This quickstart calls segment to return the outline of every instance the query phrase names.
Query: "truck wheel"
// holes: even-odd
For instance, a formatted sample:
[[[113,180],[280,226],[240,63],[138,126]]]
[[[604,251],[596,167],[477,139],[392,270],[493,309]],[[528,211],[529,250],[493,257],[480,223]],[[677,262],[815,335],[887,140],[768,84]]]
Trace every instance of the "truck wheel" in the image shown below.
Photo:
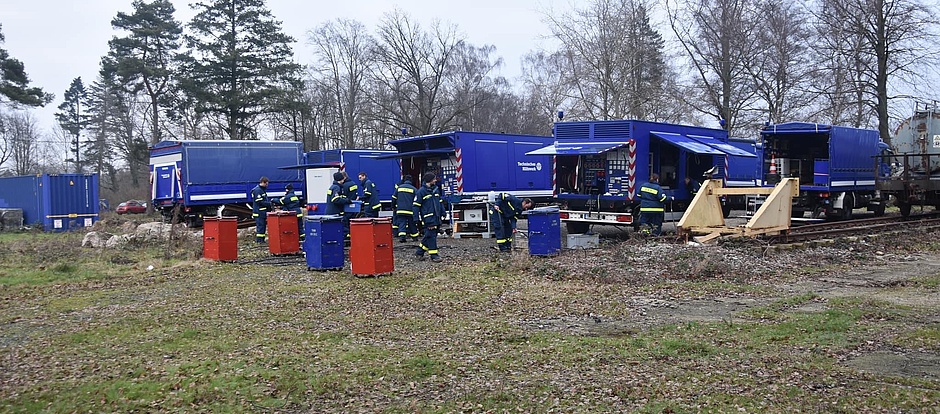
[[[843,209],[841,218],[844,220],[851,220],[853,216],[854,202],[854,193],[847,193],[843,200]]]
[[[583,234],[588,232],[590,227],[590,223],[578,222],[567,222],[566,224],[567,234]]]
[[[899,210],[902,217],[909,217],[911,212],[912,206],[912,204],[908,203],[898,203]]]
[[[874,216],[876,217],[880,217],[884,215],[885,213],[885,202],[887,201],[880,201],[878,205],[874,206],[875,207],[871,210],[874,212]]]

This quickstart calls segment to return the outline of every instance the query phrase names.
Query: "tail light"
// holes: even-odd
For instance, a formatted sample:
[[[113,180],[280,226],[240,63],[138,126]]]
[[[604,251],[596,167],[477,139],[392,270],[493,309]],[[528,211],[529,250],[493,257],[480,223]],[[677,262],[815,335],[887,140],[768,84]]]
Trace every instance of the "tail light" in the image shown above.
[[[617,217],[616,221],[622,223],[632,223],[633,219],[632,216],[622,215],[621,215]]]
[[[562,219],[568,219],[570,214],[562,212],[564,213],[560,213],[559,216]]]

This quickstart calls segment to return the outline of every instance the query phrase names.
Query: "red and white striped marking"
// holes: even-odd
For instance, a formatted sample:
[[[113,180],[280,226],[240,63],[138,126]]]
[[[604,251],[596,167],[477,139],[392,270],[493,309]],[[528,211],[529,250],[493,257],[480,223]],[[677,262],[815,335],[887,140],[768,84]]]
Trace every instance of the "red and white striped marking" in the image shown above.
[[[464,186],[463,183],[462,160],[462,152],[460,148],[456,148],[456,171],[457,193],[462,195]]]
[[[339,172],[345,172],[345,162],[340,162],[339,167]]]
[[[556,167],[557,163],[557,156],[552,155],[552,185],[553,197],[557,196],[558,192],[557,187],[557,171]]]
[[[636,170],[637,148],[636,141],[632,139],[628,141],[628,184],[627,189],[629,201],[635,199],[636,181]]]
[[[727,187],[729,172],[729,157],[727,154],[724,158],[724,162],[723,181],[723,187]]]

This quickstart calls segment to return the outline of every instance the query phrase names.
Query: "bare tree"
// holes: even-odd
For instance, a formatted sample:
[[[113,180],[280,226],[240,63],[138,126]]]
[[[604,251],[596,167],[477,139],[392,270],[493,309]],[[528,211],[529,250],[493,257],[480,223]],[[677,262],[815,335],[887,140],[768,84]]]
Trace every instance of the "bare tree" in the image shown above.
[[[544,61],[556,67],[558,63],[563,63],[562,71],[573,116],[594,119],[616,119],[629,118],[646,119],[656,117],[654,102],[658,102],[666,98],[663,92],[663,81],[667,68],[663,55],[664,42],[660,34],[651,27],[649,17],[650,3],[645,0],[595,0],[586,7],[562,14],[548,14],[546,18],[552,28],[552,35],[563,46],[557,55],[551,56],[554,62]]]
[[[30,112],[22,111],[17,111],[2,115],[0,122],[3,126],[2,131],[2,147],[4,151],[0,155],[0,166],[9,160],[10,166],[9,170],[14,175],[26,175],[39,173],[36,153],[41,140],[41,134],[37,125],[37,120]]]
[[[862,59],[858,59],[860,80],[864,87],[860,89],[865,95],[861,102],[866,102],[873,108],[877,117],[878,127],[882,139],[890,143],[889,112],[890,101],[896,97],[890,95],[891,82],[912,84],[924,80],[923,73],[932,66],[939,52],[934,47],[936,40],[937,17],[933,11],[935,6],[918,0],[850,0],[838,1],[822,0],[822,10],[831,13],[840,19],[829,19],[822,13],[816,14],[831,26],[844,30],[850,39],[859,39],[858,50],[850,49],[843,51],[849,54],[859,52]]]
[[[407,15],[399,10],[386,14],[379,26],[375,54],[378,65],[372,74],[379,90],[374,91],[373,96],[377,112],[374,116],[392,129],[405,128],[412,134],[428,134],[453,127],[457,111],[455,102],[446,89],[447,70],[450,66],[454,53],[463,40],[457,37],[453,27],[446,27],[436,24],[430,32],[425,31]]]
[[[323,88],[330,92],[328,96],[335,111],[338,133],[345,147],[354,148],[362,143],[356,142],[356,137],[362,134],[362,124],[366,115],[367,98],[365,94],[367,76],[372,70],[374,47],[375,41],[366,31],[364,25],[357,21],[342,19],[325,23],[308,33],[308,44],[314,47],[315,62],[311,67],[316,82],[320,82]]]
[[[809,42],[811,33],[808,26],[806,13],[791,2],[780,0],[765,0],[759,4],[759,15],[763,23],[758,29],[757,36],[759,47],[751,68],[757,94],[763,106],[762,111],[766,113],[766,121],[777,123],[799,119],[806,114],[806,108],[813,102],[813,96],[808,91],[808,85],[813,67],[806,57],[810,49]]]
[[[759,46],[757,39],[758,27],[761,23],[755,3],[748,0],[680,0],[674,4],[667,1],[667,13],[670,25],[687,57],[696,76],[693,87],[694,96],[688,97],[688,102],[693,108],[717,119],[725,121],[725,128],[733,134],[737,123],[750,115],[745,111],[753,105],[756,94],[752,80],[750,66]]]

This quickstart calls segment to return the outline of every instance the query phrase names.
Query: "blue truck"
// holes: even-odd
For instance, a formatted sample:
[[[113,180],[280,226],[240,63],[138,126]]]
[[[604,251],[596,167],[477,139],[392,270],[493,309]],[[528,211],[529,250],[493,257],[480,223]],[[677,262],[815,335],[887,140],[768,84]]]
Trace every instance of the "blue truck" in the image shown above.
[[[391,201],[391,197],[396,185],[402,177],[400,165],[397,159],[380,157],[397,154],[397,152],[389,150],[355,149],[333,149],[329,150],[314,151],[305,153],[303,158],[304,164],[292,168],[304,169],[306,199],[308,210],[321,212],[325,210],[326,204],[326,193],[333,181],[333,173],[340,171],[346,172],[351,179],[358,182],[358,172],[365,172],[378,189],[380,199],[383,204],[383,210],[382,215],[391,214],[387,207]],[[363,191],[360,187],[360,197]]]
[[[554,156],[557,173],[557,199],[561,206],[560,216],[570,233],[586,233],[592,225],[637,226],[638,202],[637,190],[656,172],[661,176],[660,184],[668,195],[676,199],[665,207],[672,212],[682,211],[689,205],[693,196],[683,179],[687,176],[700,182],[706,172],[715,171],[711,178],[722,178],[728,174],[726,167],[732,158],[758,158],[753,151],[729,143],[727,130],[635,120],[610,120],[606,121],[557,121],[554,126],[554,143],[528,153],[529,155]],[[737,180],[747,182],[756,179],[756,174],[749,179],[744,172]]]
[[[884,215],[885,203],[876,187],[876,175],[882,170],[877,167],[876,157],[887,148],[876,130],[798,122],[766,125],[759,132],[763,143],[762,160],[763,185],[772,186],[782,178],[799,178],[800,194],[795,198],[792,213],[794,217],[802,217],[809,211],[811,218],[832,218],[851,219],[855,208],[866,208],[877,216]]]
[[[201,226],[203,216],[223,215],[246,218],[251,216],[251,190],[263,175],[270,179],[267,195],[272,198],[284,196],[286,184],[292,184],[299,196],[303,197],[303,178],[299,170],[286,170],[278,167],[300,164],[303,155],[302,144],[298,142],[281,141],[215,140],[177,140],[160,142],[150,148],[151,195],[153,207],[169,220],[176,217],[191,226]]]
[[[389,142],[398,152],[379,158],[392,158],[401,160],[401,172],[412,176],[416,185],[421,185],[418,181],[424,172],[433,172],[438,175],[443,197],[453,202],[463,199],[485,197],[490,192],[508,192],[519,197],[527,197],[539,201],[550,201],[552,197],[552,156],[529,157],[526,153],[552,143],[553,137],[465,131],[451,131],[441,133],[397,139]]]
[[[0,178],[0,210],[11,209],[22,210],[23,226],[41,226],[44,230],[57,232],[90,228],[99,218],[100,207],[99,198],[99,178],[97,174],[42,174],[38,175],[22,176]]]

